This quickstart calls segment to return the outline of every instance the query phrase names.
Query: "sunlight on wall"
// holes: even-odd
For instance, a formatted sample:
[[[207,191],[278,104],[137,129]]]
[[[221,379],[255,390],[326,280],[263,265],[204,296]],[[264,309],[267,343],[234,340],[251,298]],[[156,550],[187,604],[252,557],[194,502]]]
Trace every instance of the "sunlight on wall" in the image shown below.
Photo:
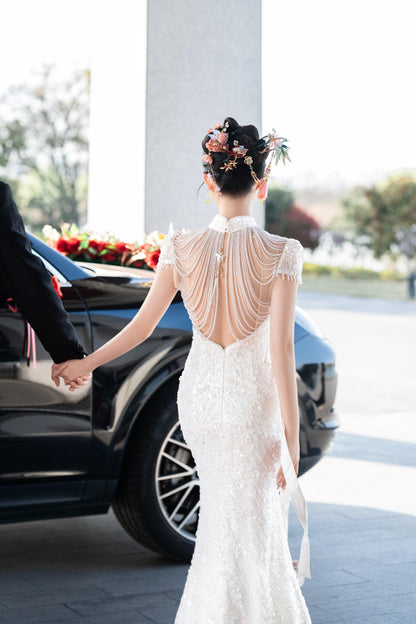
[[[96,21],[92,33],[93,39],[91,77],[91,101],[89,191],[89,204],[88,225],[101,232],[109,231],[129,241],[137,240],[144,231],[146,102],[147,3],[123,0],[123,11],[118,11],[113,3],[103,4],[100,10],[100,20]]]

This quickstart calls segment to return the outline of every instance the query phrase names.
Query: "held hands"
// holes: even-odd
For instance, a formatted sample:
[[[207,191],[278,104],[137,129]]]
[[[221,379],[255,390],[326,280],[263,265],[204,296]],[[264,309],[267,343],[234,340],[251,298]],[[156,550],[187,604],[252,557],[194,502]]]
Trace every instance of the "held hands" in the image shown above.
[[[69,386],[69,390],[73,391],[85,385],[92,378],[92,368],[87,357],[80,359],[75,359],[52,365],[52,370],[51,377],[58,388],[60,385],[60,378],[61,376],[65,384]]]

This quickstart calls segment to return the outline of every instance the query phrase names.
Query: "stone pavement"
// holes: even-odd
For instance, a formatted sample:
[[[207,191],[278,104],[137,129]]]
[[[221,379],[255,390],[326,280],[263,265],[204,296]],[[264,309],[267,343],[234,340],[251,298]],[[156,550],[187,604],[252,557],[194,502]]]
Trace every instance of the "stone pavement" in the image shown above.
[[[299,481],[309,505],[312,580],[307,579],[302,589],[309,607],[313,624],[413,624],[416,620],[415,582],[416,578],[416,502],[414,491],[416,471],[414,398],[406,374],[411,379],[407,363],[414,359],[414,348],[408,355],[409,343],[416,335],[409,332],[416,317],[403,313],[403,307],[377,310],[377,301],[362,306],[362,300],[301,292],[297,303],[309,311],[334,344],[338,357],[339,386],[336,406],[342,423],[329,454]],[[110,511],[109,515],[0,526],[0,624],[172,624],[186,577],[187,566],[168,561],[142,548],[126,535]],[[302,530],[291,507],[289,541],[295,559],[298,553]],[[384,352],[384,363],[377,360]],[[374,350],[377,354],[376,361],[371,358]]]

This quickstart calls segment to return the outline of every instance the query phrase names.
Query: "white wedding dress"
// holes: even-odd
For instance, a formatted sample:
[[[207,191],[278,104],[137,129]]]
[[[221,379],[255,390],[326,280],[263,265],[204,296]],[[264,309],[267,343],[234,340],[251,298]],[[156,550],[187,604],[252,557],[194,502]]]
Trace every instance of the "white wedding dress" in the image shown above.
[[[303,247],[298,240],[270,234],[258,226],[252,216],[238,216],[228,219],[218,214],[208,226],[194,231],[173,231],[165,237],[157,270],[171,269],[193,324],[193,341],[180,381],[178,393],[178,412],[183,435],[193,454],[200,481],[200,508],[195,548],[187,579],[174,624],[311,624],[310,615],[300,588],[310,573],[307,509],[287,447],[270,357],[270,300],[273,283],[278,277],[302,282]],[[293,563],[288,543],[288,509],[291,500],[304,530],[299,561]],[[234,339],[225,349],[220,343],[219,329],[225,323]],[[288,487],[278,492],[275,476],[281,463]]]

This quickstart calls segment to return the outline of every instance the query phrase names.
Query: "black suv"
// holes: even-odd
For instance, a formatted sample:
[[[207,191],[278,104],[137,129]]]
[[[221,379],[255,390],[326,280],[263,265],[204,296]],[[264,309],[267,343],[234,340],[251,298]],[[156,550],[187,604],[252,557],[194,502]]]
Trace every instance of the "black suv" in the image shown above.
[[[178,381],[190,348],[192,326],[179,293],[149,339],[127,354],[96,370],[91,383],[73,393],[63,385],[58,389],[50,379],[51,359],[37,340],[37,366],[27,365],[22,349],[24,341],[24,323],[19,314],[11,312],[6,303],[8,294],[0,284],[0,523],[104,513],[112,506],[121,524],[132,537],[146,546],[179,560],[189,561],[193,551],[199,506],[198,476],[192,456],[179,428],[176,401]],[[74,263],[31,235],[33,252],[40,256],[48,270],[59,279],[64,302],[81,341],[88,351],[96,349],[116,334],[135,314],[145,298],[154,276],[150,271],[111,266]],[[300,437],[301,456],[299,475],[313,466],[329,448],[339,422],[333,408],[337,381],[334,350],[308,316],[297,306],[295,333],[298,392],[301,424]]]

